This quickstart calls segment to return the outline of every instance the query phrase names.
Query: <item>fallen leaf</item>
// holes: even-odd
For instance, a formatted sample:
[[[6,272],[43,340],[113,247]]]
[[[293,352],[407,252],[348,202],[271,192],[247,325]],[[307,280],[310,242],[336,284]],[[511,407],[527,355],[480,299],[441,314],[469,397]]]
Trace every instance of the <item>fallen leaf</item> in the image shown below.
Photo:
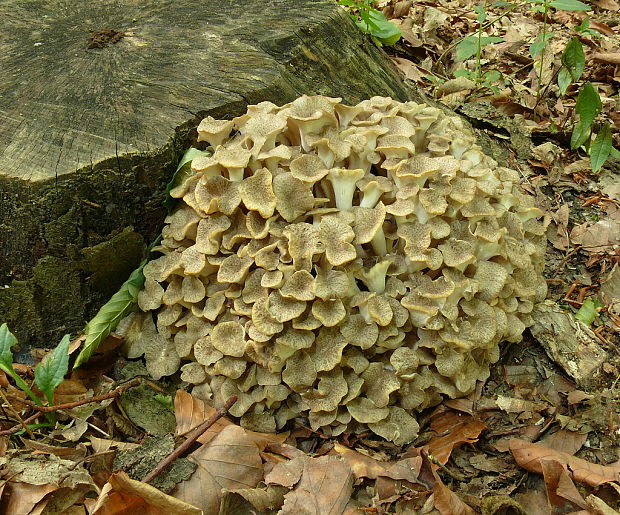
[[[601,62],[611,64],[620,65],[620,53],[616,52],[617,53],[596,53],[591,56],[594,61]],[[613,35],[613,30],[612,33]]]
[[[352,493],[354,478],[351,468],[341,458],[334,456],[323,456],[318,458],[305,458],[300,479],[295,488],[284,496],[284,505],[278,514],[289,515],[302,513],[306,515],[339,515],[343,513]]]
[[[570,236],[573,243],[594,249],[604,247],[620,244],[620,221],[611,219],[603,219],[594,223],[588,222],[573,227]]]
[[[435,508],[443,515],[474,515],[475,513],[473,509],[466,504],[452,491],[445,485],[441,481],[437,475],[437,481],[433,489]]]
[[[165,494],[149,484],[131,479],[125,472],[120,471],[111,475],[109,481],[101,491],[94,507],[89,511],[93,515],[124,515],[132,513],[143,515],[202,515],[201,510],[169,495]]]
[[[179,484],[171,494],[177,498],[203,510],[205,515],[218,513],[223,488],[232,490],[242,488],[254,488],[263,478],[263,466],[259,453],[259,448],[252,437],[241,427],[234,425],[228,425],[211,440],[189,455],[188,460],[199,466],[190,479]]]
[[[396,57],[392,57],[392,60],[400,71],[404,74],[405,78],[411,80],[415,82],[420,82],[424,80],[424,75],[429,73],[422,70],[414,63],[407,59]]]
[[[573,480],[593,487],[597,487],[605,483],[616,481],[620,481],[620,463],[612,466],[606,466],[595,464],[560,451],[556,451],[542,445],[519,439],[511,439],[510,444],[510,450],[518,465],[532,472],[542,474],[542,460],[554,460],[560,463],[569,473]]]
[[[573,455],[584,445],[588,437],[588,433],[581,433],[564,429],[560,429],[554,433],[544,438],[540,443],[551,449]]]
[[[448,411],[432,418],[431,427],[434,432],[442,436],[434,436],[428,443],[428,452],[443,464],[447,463],[453,450],[464,443],[472,443],[476,442],[479,435],[486,426],[483,422],[477,420],[470,416],[452,411]]]
[[[356,478],[363,478],[376,479],[378,476],[383,475],[386,469],[390,464],[389,462],[381,462],[371,457],[354,450],[346,447],[336,442],[332,453],[336,453],[341,456],[350,467],[353,473]]]
[[[620,10],[620,3],[619,3],[615,0],[596,0],[595,3],[598,7],[602,9],[616,11]]]
[[[58,486],[51,484],[41,484],[37,485],[24,482],[16,482],[10,481],[5,483],[3,491],[2,500],[0,504],[0,513],[11,514],[29,514],[33,509],[45,496],[59,488]]]
[[[203,401],[191,395],[183,390],[179,389],[176,393],[174,401],[175,416],[177,424],[176,435],[183,435],[188,433],[196,427],[216,413],[216,409],[208,405]],[[206,443],[213,439],[223,428],[234,423],[227,418],[222,417],[197,439],[201,443]]]
[[[548,502],[550,503],[550,510],[552,511],[553,507],[560,508],[569,508],[574,510],[576,507],[587,509],[587,504],[576,488],[563,466],[558,462],[554,460],[542,460],[541,464],[547,495]]]
[[[275,510],[280,508],[284,502],[284,496],[289,490],[285,487],[274,486],[270,485],[265,488],[244,489],[234,490],[225,490],[222,497],[219,515],[237,515],[243,513],[262,513]]]
[[[586,499],[587,504],[593,511],[597,515],[618,515],[620,512],[610,507],[601,499],[593,494],[590,494]]]

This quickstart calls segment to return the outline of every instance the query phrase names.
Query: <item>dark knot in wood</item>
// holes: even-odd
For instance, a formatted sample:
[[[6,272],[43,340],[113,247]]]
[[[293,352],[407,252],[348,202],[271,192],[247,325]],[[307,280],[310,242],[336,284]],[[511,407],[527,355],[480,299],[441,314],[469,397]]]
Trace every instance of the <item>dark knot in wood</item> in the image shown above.
[[[107,45],[115,44],[121,40],[126,34],[125,32],[112,29],[101,29],[103,30],[91,31],[88,40],[88,44],[87,48],[90,49],[103,48],[109,46]]]

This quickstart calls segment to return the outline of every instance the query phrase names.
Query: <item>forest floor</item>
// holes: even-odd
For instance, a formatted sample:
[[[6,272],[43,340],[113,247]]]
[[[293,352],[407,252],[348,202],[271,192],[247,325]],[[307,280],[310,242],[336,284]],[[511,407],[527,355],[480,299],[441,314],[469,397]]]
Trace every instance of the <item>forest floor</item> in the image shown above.
[[[0,379],[3,400],[0,416],[0,512],[8,515],[157,513],[178,514],[238,514],[251,513],[348,514],[556,514],[607,515],[620,513],[620,162],[609,146],[620,148],[620,6],[616,0],[595,0],[589,12],[554,9],[553,2],[497,2],[482,7],[471,0],[422,2],[383,2],[383,13],[401,28],[401,41],[385,49],[404,76],[424,92],[468,119],[477,130],[506,143],[511,167],[523,174],[523,188],[535,195],[549,222],[546,273],[550,293],[536,323],[519,344],[506,345],[488,380],[467,398],[448,401],[421,414],[419,439],[404,448],[374,438],[369,434],[347,434],[332,440],[299,424],[285,434],[271,435],[248,432],[225,417],[212,424],[188,450],[191,459],[181,458],[149,484],[141,480],[162,460],[169,459],[172,452],[194,428],[217,414],[215,409],[188,395],[171,381],[149,381],[142,366],[118,356],[122,338],[111,335],[90,362],[62,382],[55,393],[53,410],[44,417],[3,374]],[[589,116],[584,104],[590,106],[592,142],[571,151],[576,126]],[[33,367],[15,365],[24,380],[33,379]],[[575,8],[575,0],[556,0],[555,6]],[[56,413],[63,430],[52,428],[56,422],[50,413]],[[73,354],[81,342],[78,338],[69,349]]]

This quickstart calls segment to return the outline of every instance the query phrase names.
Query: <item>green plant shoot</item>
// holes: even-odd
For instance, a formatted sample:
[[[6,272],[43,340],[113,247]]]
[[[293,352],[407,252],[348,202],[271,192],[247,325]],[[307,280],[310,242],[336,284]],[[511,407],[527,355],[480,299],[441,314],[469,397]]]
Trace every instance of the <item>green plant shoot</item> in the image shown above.
[[[560,93],[564,95],[571,83],[579,81],[585,69],[585,55],[581,41],[578,37],[573,37],[566,46],[561,59],[562,67],[558,74],[558,85],[560,89]]]
[[[3,323],[0,327],[0,369],[3,371],[13,379],[18,387],[27,394],[30,399],[41,407],[43,404],[41,400],[30,388],[27,384],[15,371],[13,367],[13,358],[12,347],[18,344],[17,338],[11,333],[6,323]]]
[[[170,196],[170,191],[177,186],[183,183],[188,177],[192,175],[191,163],[194,158],[201,156],[208,156],[212,153],[208,151],[202,151],[191,146],[184,154],[179,162],[176,170],[166,188],[165,192],[164,205],[170,214],[173,211],[177,200]]]
[[[575,315],[575,318],[587,326],[591,326],[595,319],[598,314],[599,308],[603,307],[603,304],[598,299],[587,298],[582,305]]]
[[[145,279],[143,273],[144,266],[147,262],[146,258],[137,269],[133,271],[129,278],[122,284],[120,288],[88,323],[84,331],[86,338],[83,347],[74,364],[74,369],[87,362],[99,345],[116,327],[122,318],[129,314],[133,309],[137,300],[138,293],[143,285]]]
[[[50,406],[54,404],[54,393],[56,389],[62,382],[68,370],[69,355],[68,350],[70,339],[70,335],[66,334],[55,349],[35,367],[35,372],[34,381],[44,394]]]
[[[602,103],[598,93],[594,87],[590,82],[586,82],[580,89],[575,106],[575,111],[580,117],[579,121],[575,126],[571,138],[571,149],[574,150],[580,147],[590,140],[591,132],[591,126],[595,118],[602,109]]]
[[[598,172],[602,167],[611,153],[613,148],[611,130],[609,122],[605,124],[594,140],[591,146],[590,151],[591,168],[594,173]]]
[[[377,44],[382,45],[390,46],[398,42],[401,36],[401,32],[398,26],[392,22],[386,19],[382,12],[373,7],[374,2],[367,0],[340,0],[338,4],[356,10],[358,14],[348,13],[360,30],[371,35]]]

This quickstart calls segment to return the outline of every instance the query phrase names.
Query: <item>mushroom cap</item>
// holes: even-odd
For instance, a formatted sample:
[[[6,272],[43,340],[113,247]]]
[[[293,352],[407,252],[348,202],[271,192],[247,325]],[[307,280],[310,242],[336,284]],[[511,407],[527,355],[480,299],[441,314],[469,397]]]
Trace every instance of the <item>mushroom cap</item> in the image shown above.
[[[498,360],[501,341],[517,341],[531,320],[534,303],[543,299],[547,288],[542,276],[546,226],[532,198],[518,189],[520,176],[482,153],[469,129],[459,120],[429,106],[377,96],[353,106],[344,106],[339,99],[305,96],[281,107],[267,101],[248,108],[247,113],[228,122],[206,118],[199,126],[199,141],[209,142],[214,154],[194,159],[190,175],[171,192],[179,200],[177,210],[166,218],[158,258],[144,266],[144,286],[138,294],[138,305],[146,313],[127,330],[129,356],[145,356],[148,370],[156,377],[174,374],[181,366],[181,378],[193,385],[193,393],[218,403],[235,394],[239,399],[231,410],[243,427],[264,431],[280,430],[292,417],[305,417],[313,429],[327,435],[369,430],[400,445],[413,441],[419,429],[414,413],[440,402],[442,398],[466,395],[489,374],[489,365]]]

